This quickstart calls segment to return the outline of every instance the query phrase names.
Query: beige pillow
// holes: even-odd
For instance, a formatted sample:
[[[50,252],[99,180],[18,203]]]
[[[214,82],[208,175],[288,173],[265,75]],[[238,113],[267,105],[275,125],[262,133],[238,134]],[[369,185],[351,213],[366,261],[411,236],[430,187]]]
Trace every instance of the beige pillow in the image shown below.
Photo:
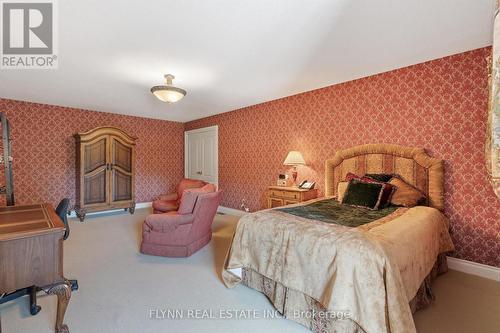
[[[344,196],[348,186],[349,182],[345,182],[339,182],[337,188],[337,200],[340,202],[342,202]]]
[[[393,185],[397,188],[391,199],[391,203],[392,205],[408,207],[412,207],[416,206],[420,203],[425,199],[425,195],[421,191],[399,178],[393,177],[388,183]]]

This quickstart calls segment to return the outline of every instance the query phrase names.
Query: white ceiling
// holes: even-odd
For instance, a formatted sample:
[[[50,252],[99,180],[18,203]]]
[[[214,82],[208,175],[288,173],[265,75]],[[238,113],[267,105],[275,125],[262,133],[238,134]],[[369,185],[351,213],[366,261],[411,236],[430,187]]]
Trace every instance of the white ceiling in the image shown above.
[[[147,1],[101,0],[59,0],[59,68],[55,70],[0,70],[0,97],[175,121],[187,121],[394,69],[485,46],[491,44],[492,20],[495,0],[275,0],[236,1],[232,0],[151,0]],[[159,102],[149,91],[151,86],[162,84],[164,72],[176,75],[175,85],[187,90],[187,96],[175,105]]]

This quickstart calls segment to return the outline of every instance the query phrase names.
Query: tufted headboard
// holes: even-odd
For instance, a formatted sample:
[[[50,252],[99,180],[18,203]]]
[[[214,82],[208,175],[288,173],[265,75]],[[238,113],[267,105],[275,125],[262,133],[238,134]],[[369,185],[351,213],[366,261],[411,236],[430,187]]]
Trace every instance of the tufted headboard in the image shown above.
[[[367,173],[383,173],[396,174],[406,181],[422,191],[427,196],[428,200],[427,205],[436,208],[440,210],[444,210],[444,166],[443,161],[429,156],[422,148],[417,148],[401,146],[392,144],[366,144],[338,151],[333,158],[326,160],[325,167],[325,196],[331,196],[336,195],[337,187],[338,182],[344,180],[347,173],[350,172],[360,175]]]

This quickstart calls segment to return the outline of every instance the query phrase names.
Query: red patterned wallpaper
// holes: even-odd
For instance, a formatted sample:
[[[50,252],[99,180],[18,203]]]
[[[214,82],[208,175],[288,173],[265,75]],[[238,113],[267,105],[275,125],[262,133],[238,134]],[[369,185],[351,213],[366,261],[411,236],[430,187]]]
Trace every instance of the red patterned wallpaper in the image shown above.
[[[456,257],[500,267],[500,204],[487,181],[484,159],[485,124],[487,105],[487,73],[485,59],[491,49],[486,48],[469,52],[249,107],[185,124],[54,106],[0,99],[0,111],[7,113],[12,127],[16,202],[20,204],[47,201],[55,204],[63,197],[69,197],[74,201],[74,166],[75,154],[73,134],[99,126],[111,125],[119,127],[138,138],[136,192],[137,202],[149,201],[159,193],[172,191],[183,174],[183,130],[219,124],[219,185],[225,191],[223,205],[237,208],[244,198],[253,210],[265,207],[265,193],[267,186],[274,183],[278,173],[291,171],[282,165],[288,150],[301,150],[309,166],[299,167],[299,178],[316,180],[318,188],[323,189],[324,160],[334,154],[335,150],[365,143],[381,142],[424,147],[430,154],[446,160],[446,214],[450,217],[452,234],[457,249]]]
[[[299,168],[299,179],[314,179],[321,191],[324,184],[324,160],[333,156],[335,150],[365,143],[392,143],[426,148],[429,153],[446,161],[446,215],[450,217],[452,234],[456,248],[456,257],[500,267],[500,203],[488,182],[484,159],[484,150],[487,104],[487,70],[485,58],[490,54],[489,47],[301,94],[186,123],[186,129],[215,125],[219,125],[219,185],[225,192],[222,205],[237,208],[245,198],[253,211],[266,206],[265,193],[267,186],[274,183],[278,173],[289,171],[282,163],[289,150],[300,150],[309,166]]]
[[[75,150],[74,133],[86,131],[99,126],[114,126],[122,129],[129,134],[138,137],[136,155],[136,202],[150,202],[156,195],[172,191],[183,175],[183,137],[184,125],[180,123],[98,112],[63,107],[0,99],[0,110],[6,114],[10,122],[13,142],[13,167],[16,204],[25,204],[37,202],[49,202],[56,204],[64,197],[69,197],[73,206],[75,195]]]

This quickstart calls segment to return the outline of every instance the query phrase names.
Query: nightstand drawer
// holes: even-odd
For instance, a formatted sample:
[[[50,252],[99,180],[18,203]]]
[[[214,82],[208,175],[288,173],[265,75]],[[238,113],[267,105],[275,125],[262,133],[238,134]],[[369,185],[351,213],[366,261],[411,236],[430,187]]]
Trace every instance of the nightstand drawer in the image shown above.
[[[296,200],[300,199],[300,193],[288,191],[272,190],[270,190],[270,197],[281,198],[292,199]]]
[[[282,198],[284,195],[284,191],[275,190],[271,190],[269,194],[271,196],[269,197],[273,197]]]
[[[283,196],[284,198],[291,199],[299,200],[301,198],[301,194],[296,192],[284,191]]]

